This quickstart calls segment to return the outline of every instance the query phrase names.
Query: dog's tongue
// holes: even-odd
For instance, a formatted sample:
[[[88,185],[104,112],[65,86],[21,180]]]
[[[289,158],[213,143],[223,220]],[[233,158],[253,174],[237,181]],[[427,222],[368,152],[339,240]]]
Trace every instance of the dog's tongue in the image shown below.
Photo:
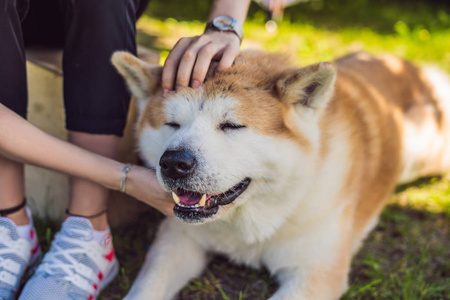
[[[201,199],[202,195],[197,193],[185,193],[187,194],[179,195],[178,195],[181,204],[185,205],[190,206],[197,204],[198,204]]]

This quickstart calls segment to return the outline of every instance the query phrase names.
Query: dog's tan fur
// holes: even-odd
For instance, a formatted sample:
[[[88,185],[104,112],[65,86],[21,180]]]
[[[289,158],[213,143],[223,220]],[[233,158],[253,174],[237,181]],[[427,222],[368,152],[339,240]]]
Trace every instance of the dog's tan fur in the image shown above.
[[[245,223],[247,203],[259,200],[253,198],[243,203],[235,202],[222,208],[222,223],[211,221],[197,227],[170,220],[163,225],[159,240],[166,240],[171,236],[181,240],[184,234],[201,246],[188,245],[199,251],[223,252],[234,260],[256,266],[265,264],[281,283],[281,288],[271,299],[338,299],[346,289],[351,259],[368,233],[372,229],[385,202],[398,182],[447,171],[450,166],[450,133],[449,106],[450,98],[444,99],[428,73],[408,62],[390,56],[374,57],[360,52],[336,60],[334,64],[322,63],[300,69],[293,67],[284,56],[250,51],[240,54],[232,68],[215,77],[209,77],[201,90],[187,89],[164,96],[155,84],[160,82],[160,67],[143,65],[127,54],[118,54],[113,61],[126,79],[136,96],[143,90],[150,90],[151,104],[144,106],[137,128],[139,137],[145,128],[160,129],[166,122],[166,103],[173,97],[183,98],[189,101],[214,101],[222,96],[236,100],[235,113],[240,122],[259,135],[272,137],[277,141],[292,141],[299,150],[298,155],[309,156],[314,163],[313,176],[317,176],[306,198],[292,200],[292,213],[272,217],[282,219],[270,234],[252,237],[252,232],[239,234]],[[162,270],[161,263],[169,258],[155,249],[144,268],[154,268],[155,272],[143,270],[128,298],[138,299],[144,295],[155,299],[171,297],[175,292],[159,287],[172,278]],[[416,137],[426,137],[431,144],[419,149],[409,149]],[[182,286],[191,276],[196,276],[202,268],[199,260],[199,265],[192,266],[193,271],[187,278],[175,276]],[[136,81],[142,85],[134,92],[135,76],[139,71],[147,74]],[[293,247],[302,247],[299,252],[304,251],[304,259],[298,252],[292,252]],[[292,266],[283,261],[284,255],[293,261]],[[255,221],[251,226],[265,226]],[[125,69],[133,65],[137,71]],[[287,192],[286,198],[293,197]],[[152,279],[155,283],[144,281]]]

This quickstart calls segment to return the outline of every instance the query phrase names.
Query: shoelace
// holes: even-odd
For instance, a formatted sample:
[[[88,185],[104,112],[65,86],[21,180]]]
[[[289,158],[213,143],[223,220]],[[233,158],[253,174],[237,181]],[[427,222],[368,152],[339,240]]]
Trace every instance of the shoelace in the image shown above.
[[[105,269],[108,263],[102,255],[102,250],[100,245],[95,240],[85,241],[78,239],[74,240],[73,238],[58,233],[52,246],[52,251],[46,254],[43,263],[38,267],[38,272],[44,272],[49,275],[55,276],[72,283],[81,289],[91,294],[96,292],[98,288],[97,283],[100,279],[97,273],[90,267],[74,258],[83,255],[87,256],[96,266],[101,271]],[[78,247],[65,249],[58,244],[59,242],[64,243],[74,244]],[[95,283],[91,284],[89,280]]]

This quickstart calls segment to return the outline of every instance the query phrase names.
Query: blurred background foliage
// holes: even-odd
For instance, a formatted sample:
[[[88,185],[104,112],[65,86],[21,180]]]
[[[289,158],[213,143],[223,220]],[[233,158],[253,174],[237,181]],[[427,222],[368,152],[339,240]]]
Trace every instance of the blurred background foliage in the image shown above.
[[[291,23],[299,22],[306,23],[331,30],[347,27],[369,27],[377,31],[385,33],[396,33],[395,24],[401,20],[413,28],[425,28],[432,30],[448,29],[450,25],[450,1],[446,0],[311,0],[303,1],[285,9],[284,20]],[[206,21],[213,0],[192,0],[188,1],[170,0],[152,0],[147,10],[147,15],[163,20],[167,18],[172,18],[182,21]],[[264,10],[253,1],[248,14],[250,19],[259,19]]]
[[[389,53],[420,62],[436,63],[450,72],[450,1],[446,0],[309,0],[287,8],[276,32],[268,32],[265,28],[267,13],[261,6],[252,2],[247,21],[244,27],[245,33],[243,48],[254,48],[287,53],[298,63],[303,65],[323,60],[331,60],[337,56],[356,51],[365,51],[376,54],[381,53]],[[152,0],[145,14],[138,25],[140,31],[139,42],[160,52],[163,62],[169,51],[180,37],[202,34],[213,0],[192,0],[188,1],[172,0]]]

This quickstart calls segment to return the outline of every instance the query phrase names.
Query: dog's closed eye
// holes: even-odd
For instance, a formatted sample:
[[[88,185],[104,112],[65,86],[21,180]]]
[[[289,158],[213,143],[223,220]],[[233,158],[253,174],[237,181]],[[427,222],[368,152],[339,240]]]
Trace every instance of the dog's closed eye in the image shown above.
[[[171,127],[172,129],[176,129],[175,130],[180,128],[180,125],[177,123],[173,122],[169,122],[164,125]]]
[[[219,128],[220,130],[225,132],[231,130],[236,130],[241,129],[246,127],[245,125],[237,124],[229,122],[224,122],[219,125]]]

